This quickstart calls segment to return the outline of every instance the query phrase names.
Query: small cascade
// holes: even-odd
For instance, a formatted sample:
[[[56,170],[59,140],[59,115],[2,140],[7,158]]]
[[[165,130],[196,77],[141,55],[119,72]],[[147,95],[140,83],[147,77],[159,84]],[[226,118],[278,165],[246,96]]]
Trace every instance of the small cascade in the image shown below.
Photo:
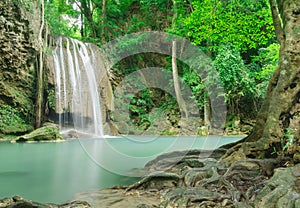
[[[53,52],[55,73],[56,93],[56,111],[58,114],[58,120],[61,131],[65,131],[74,130],[81,134],[90,134],[98,136],[103,136],[103,132],[102,115],[97,79],[95,54],[90,44],[85,43],[71,38],[59,37],[57,40],[56,47]]]

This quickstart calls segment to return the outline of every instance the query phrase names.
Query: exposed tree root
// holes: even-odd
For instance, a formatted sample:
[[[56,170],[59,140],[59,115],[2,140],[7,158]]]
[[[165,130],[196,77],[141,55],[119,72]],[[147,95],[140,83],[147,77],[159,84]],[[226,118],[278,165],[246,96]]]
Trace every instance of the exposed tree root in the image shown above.
[[[149,174],[133,185],[126,187],[116,187],[113,189],[107,189],[92,193],[87,194],[88,197],[95,195],[94,200],[88,202],[92,204],[101,204],[101,207],[140,207],[181,208],[213,208],[217,207],[236,208],[292,207],[290,208],[300,207],[300,164],[290,167],[282,168],[283,164],[290,158],[252,159],[246,159],[237,161],[228,166],[214,158],[203,158],[198,150],[198,160],[196,151],[193,151],[185,156],[180,152],[175,152],[160,156],[160,162],[155,163],[151,162],[147,165],[145,169]],[[86,198],[78,198],[82,201]],[[177,161],[180,156],[181,160]],[[169,167],[168,171],[165,167]]]
[[[160,189],[170,187],[175,187],[180,179],[180,176],[176,174],[172,173],[162,172],[154,172],[137,182],[132,185],[131,185],[126,188],[126,192],[127,192],[134,189],[149,189],[153,188]]]
[[[285,183],[283,175],[282,182],[274,183],[277,179],[268,179],[274,175],[274,169],[282,166],[289,158],[279,159],[275,158],[271,159],[249,159],[240,160],[231,163],[229,167],[213,158],[202,158],[198,156],[197,162],[195,162],[196,158],[195,152],[182,158],[181,161],[174,164],[174,158],[178,158],[178,152],[167,155],[169,156],[160,157],[160,163],[154,168],[155,164],[151,163],[147,166],[149,171],[156,170],[139,181],[126,189],[126,193],[134,192],[134,190],[138,190],[142,192],[149,190],[154,190],[159,191],[163,199],[159,207],[240,207],[256,207],[256,203],[266,205],[260,207],[274,207],[268,205],[268,203],[262,196],[270,192],[269,198],[276,196],[284,198],[273,203],[285,204],[285,198],[294,197],[292,204],[300,202],[300,187],[286,186],[283,190],[280,184]],[[297,185],[297,176],[286,179],[287,181]],[[291,173],[300,175],[300,164],[297,170],[296,166],[294,171],[290,170]],[[273,176],[278,178],[278,173]],[[270,188],[274,191],[271,195]],[[171,167],[167,171],[165,167]],[[275,184],[273,188],[272,184]]]

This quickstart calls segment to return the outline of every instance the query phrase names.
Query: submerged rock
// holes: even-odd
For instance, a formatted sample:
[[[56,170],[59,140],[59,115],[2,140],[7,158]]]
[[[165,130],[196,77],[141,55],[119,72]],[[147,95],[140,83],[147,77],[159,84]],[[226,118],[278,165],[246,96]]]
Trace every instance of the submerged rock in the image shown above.
[[[64,139],[60,133],[58,127],[54,124],[48,123],[42,127],[35,130],[28,134],[26,134],[17,138],[16,142],[36,141],[49,141],[62,140]]]

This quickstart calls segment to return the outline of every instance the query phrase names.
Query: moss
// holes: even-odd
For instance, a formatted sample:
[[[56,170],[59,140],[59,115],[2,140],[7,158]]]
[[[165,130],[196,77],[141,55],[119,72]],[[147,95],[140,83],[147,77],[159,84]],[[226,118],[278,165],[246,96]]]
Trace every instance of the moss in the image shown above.
[[[28,134],[26,134],[17,138],[17,142],[32,141],[44,141],[59,140],[63,140],[64,138],[60,135],[58,127],[54,124],[46,124],[46,125],[42,127],[35,130]]]
[[[294,154],[293,159],[295,163],[299,163],[300,161],[300,154],[299,153],[295,153],[297,154]]]
[[[17,124],[13,126],[8,126],[4,129],[1,129],[2,133],[9,135],[18,135],[20,134],[29,132],[33,130],[33,126],[32,125],[22,124]]]
[[[3,20],[11,28],[8,30],[3,30],[0,36],[2,41],[0,49],[2,57],[0,60],[0,134],[15,135],[25,134],[33,129],[34,115],[35,113],[34,108],[36,77],[35,72],[36,50],[36,46],[34,34],[34,28],[30,27],[35,25],[35,20],[29,12],[36,7],[35,2],[28,0],[12,0],[10,1],[1,1],[1,8],[5,8],[1,14]]]
[[[48,87],[47,92],[47,97],[48,105],[50,109],[55,110],[56,104],[55,99],[56,101],[55,96],[55,91],[54,87]]]
[[[174,136],[178,134],[178,132],[177,131],[163,130],[161,133],[162,136]]]
[[[16,107],[12,107],[6,104],[3,104],[0,108],[0,133],[4,134],[8,134],[18,135],[26,133],[33,130],[33,126],[29,124],[28,124],[23,113],[20,109]]]
[[[18,136],[14,135],[0,134],[0,140],[15,140],[18,138],[16,137]]]

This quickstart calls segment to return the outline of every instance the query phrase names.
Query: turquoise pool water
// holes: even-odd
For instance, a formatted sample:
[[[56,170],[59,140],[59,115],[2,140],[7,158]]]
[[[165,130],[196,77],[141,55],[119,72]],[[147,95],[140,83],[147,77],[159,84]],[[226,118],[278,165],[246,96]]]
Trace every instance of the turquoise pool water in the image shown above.
[[[241,137],[219,137],[215,136],[203,137],[182,137],[152,136],[143,137],[133,136],[126,137],[117,137],[82,139],[76,139],[55,143],[19,143],[13,144],[6,142],[0,142],[0,198],[8,197],[19,195],[27,199],[45,203],[62,203],[72,199],[76,193],[83,192],[88,190],[109,187],[117,185],[127,185],[137,180],[138,175],[131,175],[130,171],[135,168],[141,168],[149,161],[161,154],[177,150],[198,149],[214,149],[224,144],[230,143],[241,139]]]

